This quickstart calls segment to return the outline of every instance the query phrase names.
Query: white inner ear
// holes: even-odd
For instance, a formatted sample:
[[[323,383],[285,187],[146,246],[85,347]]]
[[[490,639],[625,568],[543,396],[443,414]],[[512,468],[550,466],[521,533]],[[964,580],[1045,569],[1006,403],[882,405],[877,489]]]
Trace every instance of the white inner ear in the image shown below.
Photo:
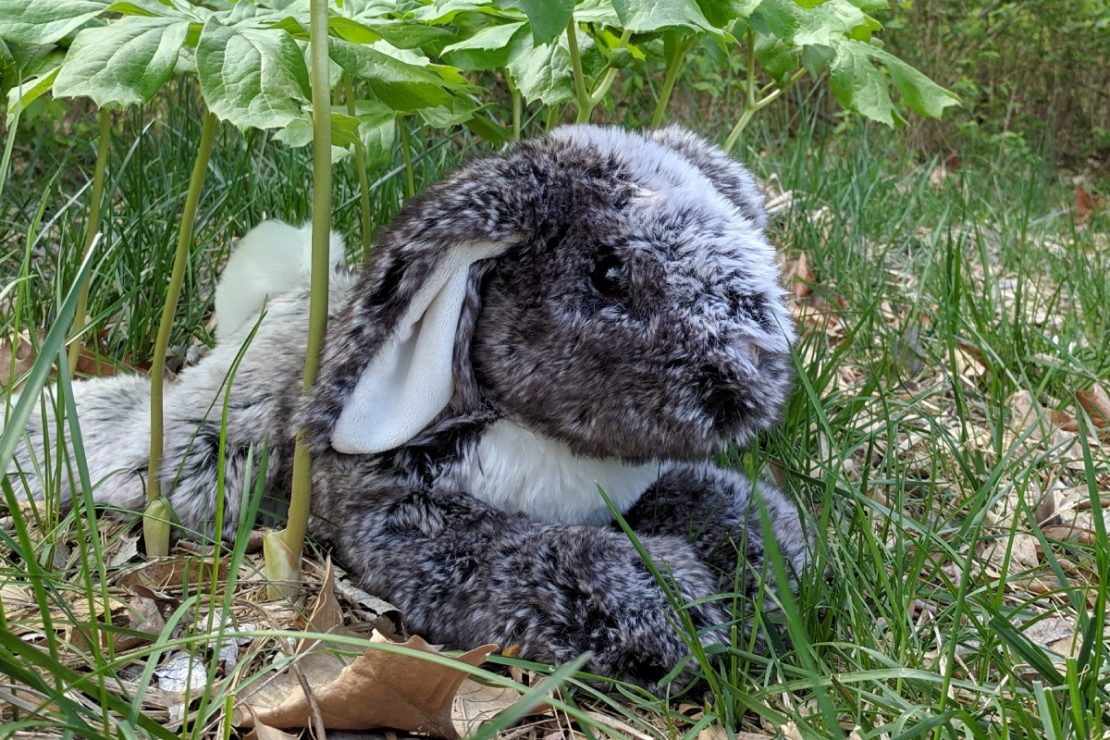
[[[393,335],[367,365],[354,390],[341,412],[331,437],[332,447],[343,454],[369,454],[383,452],[401,446],[425,428],[448,404],[454,391],[452,359],[457,328],[465,299],[470,265],[477,261],[504,252],[506,244],[472,243],[452,248],[425,285],[416,294],[395,328]]]

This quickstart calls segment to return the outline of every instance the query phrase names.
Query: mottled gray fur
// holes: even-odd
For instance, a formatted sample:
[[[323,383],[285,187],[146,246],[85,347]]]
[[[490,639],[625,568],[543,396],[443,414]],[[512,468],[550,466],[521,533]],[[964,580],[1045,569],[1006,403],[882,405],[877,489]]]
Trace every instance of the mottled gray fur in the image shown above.
[[[763,537],[751,484],[744,476],[705,462],[716,453],[777,423],[791,385],[792,326],[784,307],[773,251],[763,236],[763,203],[751,175],[721,151],[679,128],[644,135],[592,127],[568,127],[493,157],[472,162],[409,203],[378,241],[372,262],[360,276],[333,278],[331,318],[320,376],[309,398],[300,401],[308,300],[304,289],[273,296],[230,387],[225,535],[234,535],[247,449],[269,445],[271,489],[286,490],[294,431],[303,425],[314,450],[314,529],[370,590],[403,608],[413,629],[431,640],[462,648],[485,642],[519,643],[524,657],[556,662],[592,650],[591,670],[652,684],[690,651],[671,625],[677,617],[629,540],[616,526],[547,520],[487,505],[461,485],[484,431],[499,421],[573,456],[658,466],[658,476],[625,513],[651,556],[688,601],[731,590],[739,577],[745,592],[754,588],[763,562]],[[364,367],[389,339],[408,302],[449,251],[471,242],[504,243],[505,254],[472,265],[454,353],[454,399],[426,429],[396,450],[376,455],[341,455],[329,445],[332,430]],[[251,327],[246,325],[167,388],[166,449],[161,477],[184,527],[211,532],[221,405],[228,371]],[[127,508],[141,508],[146,465],[148,393],[145,380],[123,377],[75,384],[76,401],[97,501]],[[796,570],[807,560],[807,537],[795,509],[772,484],[757,490],[781,549]],[[50,419],[35,419],[16,462],[38,491],[33,455],[56,430]],[[722,639],[725,610],[711,601],[689,609],[706,642]]]

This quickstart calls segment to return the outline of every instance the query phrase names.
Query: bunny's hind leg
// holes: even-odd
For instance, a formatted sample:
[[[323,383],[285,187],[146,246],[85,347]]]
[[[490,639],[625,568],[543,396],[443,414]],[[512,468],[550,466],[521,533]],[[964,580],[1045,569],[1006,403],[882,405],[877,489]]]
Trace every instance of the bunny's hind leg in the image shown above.
[[[17,494],[25,491],[30,499],[40,500],[48,496],[68,508],[75,490],[80,490],[82,463],[87,471],[95,502],[106,506],[125,509],[140,509],[145,501],[145,474],[148,451],[149,380],[136,376],[116,376],[73,383],[73,403],[78,412],[76,421],[84,462],[76,458],[71,421],[58,411],[65,406],[55,387],[44,390],[37,408],[33,411],[6,473]]]

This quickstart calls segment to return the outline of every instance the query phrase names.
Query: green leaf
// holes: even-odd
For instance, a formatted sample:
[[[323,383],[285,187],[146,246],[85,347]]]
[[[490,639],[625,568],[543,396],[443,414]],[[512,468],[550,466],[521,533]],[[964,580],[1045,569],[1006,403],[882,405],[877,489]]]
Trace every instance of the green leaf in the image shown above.
[[[511,52],[514,37],[524,29],[525,23],[521,21],[484,27],[468,38],[442,48],[441,55],[444,60],[464,70],[474,70],[497,69],[507,65]]]
[[[613,5],[622,24],[625,29],[640,33],[656,31],[664,28],[681,27],[699,31],[715,31],[695,0],[613,0]]]
[[[446,84],[442,77],[418,65],[403,61],[370,46],[353,44],[339,39],[333,39],[330,45],[331,56],[334,61],[357,78],[367,80],[376,96],[383,102],[395,110],[408,111],[451,104],[452,96],[445,88]]]
[[[310,96],[308,73],[303,54],[296,41],[282,30],[227,27],[212,18],[204,25],[198,45],[196,57],[202,95],[211,112],[241,129],[254,128],[283,128],[302,115],[302,108],[308,104]]]
[[[382,35],[363,24],[353,19],[340,16],[332,16],[329,20],[329,30],[343,39],[353,43],[366,44],[382,39]]]
[[[272,136],[275,140],[295,148],[306,146],[313,142],[313,127],[311,116],[307,114],[303,117],[293,120],[283,129]],[[359,119],[343,113],[333,111],[331,115],[331,135],[333,147],[350,147],[358,142]]]
[[[50,90],[61,68],[59,64],[59,66],[39,76],[28,79],[22,83],[13,87],[8,93],[7,102],[7,120],[10,128],[15,113],[25,109],[37,99]]]
[[[106,10],[110,0],[0,0],[0,38],[10,41],[32,44],[46,44],[55,42],[94,18]]]
[[[567,27],[571,19],[574,8],[574,0],[516,0],[516,4],[522,9],[528,18],[531,28],[534,41],[538,44],[546,44],[561,34]]]
[[[379,167],[392,162],[396,133],[396,115],[393,110],[379,101],[371,100],[357,100],[355,104],[356,116],[359,123],[358,134],[364,150],[365,167]]]
[[[815,45],[830,45],[839,38],[843,37],[856,28],[867,25],[867,18],[863,12],[846,0],[829,0],[815,7],[800,12],[800,22],[793,38],[794,43],[800,46]]]
[[[756,56],[763,70],[778,82],[783,82],[797,68],[798,60],[797,48],[788,45],[776,36],[761,34],[755,34],[755,48]]]
[[[960,104],[959,98],[934,82],[925,75],[902,60],[879,48],[868,46],[870,55],[884,64],[890,73],[893,83],[900,93],[901,99],[909,108],[921,115],[936,118],[942,117],[944,109],[950,106],[956,106]]]
[[[525,100],[541,102],[546,105],[557,105],[574,99],[574,94],[569,51],[565,43],[565,35],[547,45],[535,46],[531,37],[526,35],[519,41],[507,66],[510,74]]]
[[[141,16],[126,16],[103,26],[84,29],[75,38],[52,90],[57,97],[89,97],[99,106],[114,104],[122,106],[136,105],[149,101],[173,73],[189,27],[189,21],[169,18]]]
[[[895,112],[888,90],[888,84],[884,74],[871,63],[870,46],[865,43],[844,39],[835,46],[836,54],[831,66],[831,87],[839,103],[847,109],[856,111],[868,118],[893,126]]]
[[[512,132],[506,127],[495,122],[488,115],[478,114],[470,117],[466,123],[468,129],[482,140],[499,147],[504,145],[512,139]]]
[[[621,22],[610,0],[585,0],[575,7],[574,14],[576,21],[583,23],[594,23],[611,27],[620,27]]]
[[[459,97],[454,97],[448,105],[420,109],[419,114],[431,127],[446,129],[469,121],[478,107],[473,101]]]
[[[697,0],[697,5],[709,22],[716,28],[725,28],[732,21],[739,17],[748,18],[758,6],[761,0]]]

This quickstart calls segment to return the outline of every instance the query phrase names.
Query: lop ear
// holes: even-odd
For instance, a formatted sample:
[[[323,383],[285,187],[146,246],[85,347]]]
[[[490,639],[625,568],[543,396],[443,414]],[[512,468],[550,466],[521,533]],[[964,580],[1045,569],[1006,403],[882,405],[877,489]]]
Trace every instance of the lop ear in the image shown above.
[[[456,334],[466,297],[470,268],[476,261],[496,256],[508,249],[505,243],[481,242],[450,247],[403,309],[391,334],[367,363],[341,410],[330,438],[331,446],[341,453],[364,454],[383,452],[400,446],[424,429],[449,403],[454,392],[453,361]]]
[[[475,312],[475,282],[468,279],[479,261],[495,258],[527,240],[543,238],[550,213],[562,219],[566,212],[565,182],[544,152],[524,143],[508,153],[474,161],[423,194],[409,200],[376,243],[373,258],[351,290],[343,308],[330,319],[320,369],[309,396],[297,412],[293,429],[303,429],[311,449],[357,454],[375,454],[402,446],[429,425],[451,402],[456,383],[452,370],[458,341],[467,341],[469,326],[460,326],[460,316]]]

